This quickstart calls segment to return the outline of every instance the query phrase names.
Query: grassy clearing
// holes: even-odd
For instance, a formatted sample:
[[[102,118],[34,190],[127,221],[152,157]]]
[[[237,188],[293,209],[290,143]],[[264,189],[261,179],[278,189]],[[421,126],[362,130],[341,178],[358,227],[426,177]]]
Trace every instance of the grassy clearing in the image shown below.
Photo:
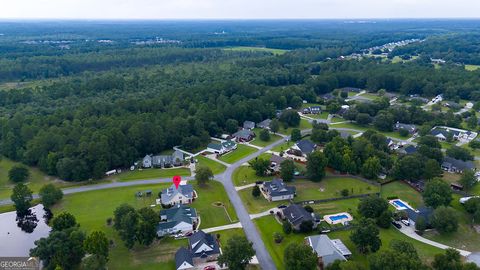
[[[265,181],[273,179],[273,176],[267,177],[260,177],[255,175],[255,171],[249,166],[239,166],[234,172],[232,177],[233,179],[233,184],[236,186],[241,186],[253,183],[260,180]]]
[[[139,170],[129,171],[122,173],[117,176],[120,181],[128,181],[142,179],[146,179],[167,178],[172,177],[176,175],[185,176],[191,176],[189,168],[177,168],[157,169],[153,168],[151,169],[145,169]]]
[[[296,234],[294,233],[286,235],[282,243],[278,244],[274,243],[273,234],[276,232],[283,233],[281,225],[271,216],[267,216],[255,220],[254,222],[258,228],[265,245],[278,269],[286,269],[283,262],[284,252],[287,246],[292,243],[302,243],[307,236],[317,234],[319,233],[303,234]],[[407,237],[394,228],[388,229],[380,229],[380,237],[382,241],[382,245],[381,249],[387,249],[392,239],[404,240],[413,244],[422,259],[426,262],[433,258],[434,255],[442,252],[440,249],[427,245],[413,239]],[[349,238],[351,231],[336,231],[327,235],[332,239],[341,239],[344,244],[348,247],[353,254],[351,260],[358,262],[367,268],[368,264],[368,256],[359,253],[354,245]],[[356,204],[350,207],[356,208]]]
[[[395,131],[389,132],[380,131],[378,130],[374,127],[370,125],[368,126],[362,126],[352,122],[353,123],[347,123],[331,124],[330,126],[332,129],[337,128],[345,128],[358,130],[363,131],[365,131],[369,129],[374,130],[388,137],[397,138],[395,139],[405,140],[411,137],[411,133],[406,137],[404,137],[400,136],[399,132]]]
[[[312,124],[307,121],[308,120],[302,119],[301,119],[298,127],[290,127],[285,129],[281,124],[280,126],[279,133],[286,135],[291,135],[292,130],[295,129],[305,130],[306,129],[310,129],[312,128]]]
[[[284,54],[289,51],[288,50],[278,49],[261,47],[241,46],[238,46],[234,47],[230,47],[224,48],[224,50],[231,51],[238,51],[257,52],[266,52],[271,53],[275,55],[280,55]]]
[[[169,184],[158,184],[156,185],[136,186],[103,190],[67,195],[60,204],[53,209],[54,213],[57,214],[62,211],[67,211],[74,214],[82,229],[88,232],[95,230],[103,230],[107,234],[108,238],[114,240],[116,246],[110,249],[110,259],[108,265],[110,269],[158,269],[160,263],[166,269],[174,269],[174,263],[173,256],[179,246],[186,246],[186,240],[175,240],[166,238],[156,242],[149,247],[136,246],[130,251],[126,249],[116,232],[110,227],[106,225],[106,219],[113,216],[113,212],[116,207],[123,203],[127,203],[137,208],[147,207],[155,203],[156,195],[160,190],[169,186]],[[192,204],[198,211],[202,219],[201,228],[205,228],[225,225],[230,223],[223,208],[212,206],[214,202],[223,202],[235,223],[237,219],[235,212],[228,199],[228,197],[220,183],[211,181],[206,187],[198,187],[195,183],[194,186],[200,197]],[[145,190],[150,189],[155,192],[152,197],[138,199],[134,196],[135,192]],[[159,211],[161,207],[157,206],[153,209]]]
[[[251,142],[251,144],[262,147],[264,147],[273,143],[281,139],[282,137],[276,134],[270,133],[270,138],[268,141],[264,141],[260,140],[259,136],[262,129],[258,128],[256,128],[253,130],[256,135],[255,139]]]
[[[254,148],[246,145],[240,144],[238,144],[237,149],[220,157],[219,160],[223,161],[224,162],[232,164],[241,159],[257,151],[258,150]]]
[[[29,167],[30,174],[30,178],[26,183],[31,190],[36,194],[44,184],[53,183],[57,186],[61,187],[65,187],[72,186],[79,183],[61,181],[45,174],[36,168]],[[4,157],[2,157],[0,161],[0,198],[3,199],[9,198],[12,190],[15,184],[9,181],[8,174],[9,170],[14,166],[20,164]]]
[[[369,129],[369,127],[359,125],[355,123],[354,123],[347,122],[347,123],[332,124],[328,125],[333,129],[336,128],[345,128],[358,130],[363,131],[365,131]],[[370,128],[373,129],[373,128],[374,127]]]
[[[396,196],[401,199],[405,201],[414,207],[418,208],[423,205],[423,200],[421,194],[402,181],[396,181],[383,185],[381,189],[381,196],[384,198]]]
[[[480,69],[480,65],[465,65],[465,70],[470,71],[474,71]]]
[[[284,143],[279,145],[272,148],[271,151],[276,152],[280,152],[285,151],[287,150],[295,144],[293,141],[288,141]]]
[[[206,157],[199,155],[194,158],[198,160],[198,162],[197,166],[206,166],[210,168],[212,170],[213,174],[219,174],[224,172],[226,168],[226,166],[220,163]]]

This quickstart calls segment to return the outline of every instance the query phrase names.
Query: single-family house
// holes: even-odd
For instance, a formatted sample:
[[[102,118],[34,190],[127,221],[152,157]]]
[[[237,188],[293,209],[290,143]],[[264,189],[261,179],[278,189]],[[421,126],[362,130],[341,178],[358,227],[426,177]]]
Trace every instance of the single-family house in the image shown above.
[[[183,233],[192,232],[195,228],[198,223],[198,218],[197,213],[195,209],[185,205],[181,204],[177,204],[171,208],[162,210],[160,212],[160,218],[161,222],[157,226],[157,236],[161,237],[162,236],[177,233]]]
[[[323,100],[324,99],[325,101],[334,100],[336,98],[332,93],[328,93],[326,94],[325,94],[321,96]]]
[[[341,108],[334,114],[340,117],[343,117],[345,114],[346,113],[350,110],[350,106],[348,105],[342,105]]]
[[[283,217],[290,223],[295,230],[299,230],[300,226],[303,222],[310,221],[313,223],[313,227],[316,228],[317,225],[314,219],[313,214],[307,211],[301,206],[297,204],[291,204],[282,210]]]
[[[175,150],[173,154],[172,155],[173,161],[173,165],[175,166],[179,166],[183,165],[184,157],[184,153],[179,150]]]
[[[439,128],[435,128],[431,130],[430,134],[435,137],[440,141],[446,141],[449,136],[453,137],[452,138],[452,139],[457,140],[460,133],[460,132],[454,130]]]
[[[462,107],[463,106],[458,103],[450,101],[447,101],[442,105],[451,109],[452,109],[456,110],[462,108]]]
[[[342,90],[340,91],[347,92],[353,92],[358,93],[362,91],[362,89],[353,87],[345,87],[340,89]]]
[[[417,96],[413,96],[415,97],[411,97],[407,100],[414,102],[423,103],[425,104],[429,102],[429,99]]]
[[[314,251],[319,259],[319,265],[320,269],[324,269],[335,261],[338,260],[342,261],[346,261],[352,254],[351,252],[340,239],[330,239],[327,235],[321,234],[323,235],[317,235],[306,237],[306,242]]]
[[[312,142],[309,140],[301,140],[296,143],[296,144],[292,146],[292,149],[300,151],[303,154],[301,155],[306,157],[306,156],[316,150],[317,145]]]
[[[156,168],[168,168],[173,166],[173,157],[170,155],[158,155],[152,157],[152,166]]]
[[[281,163],[286,159],[280,156],[273,154],[272,155],[270,159],[270,168],[269,166],[270,171],[275,172],[279,172],[281,168]]]
[[[340,131],[339,134],[340,132],[340,137],[344,139],[347,139],[351,136],[353,135],[348,132],[344,131]]]
[[[258,123],[257,124],[256,126],[259,128],[270,130],[270,125],[272,120],[270,119],[266,119]]]
[[[425,221],[428,227],[429,226],[431,217],[433,213],[434,209],[429,207],[420,207],[416,210],[410,209],[412,208],[407,207],[404,211],[405,211],[410,222],[414,225],[417,220],[421,217],[425,220]]]
[[[320,106],[311,106],[310,109],[310,113],[313,114],[320,114],[322,111]]]
[[[217,260],[217,259],[220,254],[220,248],[218,243],[214,236],[210,234],[206,233],[200,230],[192,234],[188,239],[189,245],[189,249],[191,254],[194,265],[208,262]]]
[[[143,159],[142,162],[142,166],[145,168],[151,168],[152,166],[152,157],[150,155],[146,155]]]
[[[260,188],[261,188],[262,193],[267,200],[271,201],[292,200],[294,197],[296,193],[296,187],[292,186],[289,186],[284,183],[282,179],[274,179],[271,181],[267,181],[262,184]]]
[[[411,155],[417,152],[417,147],[414,145],[408,145],[408,146],[401,148],[398,149],[398,152],[401,154],[407,155]]]
[[[232,135],[238,143],[239,142],[248,142],[252,140],[255,136],[255,133],[252,131],[248,129],[244,129],[239,131],[238,131]]]
[[[194,198],[194,192],[193,188],[190,184],[180,185],[179,184],[178,189],[177,189],[173,183],[169,188],[162,190],[161,195],[161,201],[162,205],[169,206],[171,206],[179,204],[189,204],[193,202]]]
[[[417,130],[416,126],[412,124],[405,124],[397,122],[394,126],[394,130],[399,130],[403,129],[408,131],[411,134],[415,133]]]
[[[194,266],[192,254],[191,255],[190,251],[183,247],[181,247],[175,254],[175,256],[176,270],[187,270],[194,269]]]
[[[444,158],[442,163],[441,166],[442,169],[448,172],[455,173],[462,173],[466,170],[476,170],[474,163],[471,161],[465,161],[457,159],[448,156]]]
[[[237,145],[234,141],[230,140],[227,140],[227,141],[216,143],[212,143],[208,144],[207,149],[207,151],[221,155],[237,149]]]
[[[174,166],[180,166],[182,165],[184,160],[184,155],[182,151],[176,150],[170,155],[155,155],[157,156],[147,155],[145,156],[142,161],[142,167],[147,168],[153,168],[151,167],[160,168],[168,168]]]
[[[251,121],[244,121],[243,125],[243,129],[246,129],[251,130],[255,128],[255,123]]]

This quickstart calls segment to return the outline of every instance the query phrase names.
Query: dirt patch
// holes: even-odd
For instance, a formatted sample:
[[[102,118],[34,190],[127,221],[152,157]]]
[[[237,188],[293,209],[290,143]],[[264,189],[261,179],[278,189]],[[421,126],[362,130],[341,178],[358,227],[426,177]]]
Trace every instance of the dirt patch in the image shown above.
[[[224,204],[221,202],[215,202],[211,204],[214,206],[217,207],[224,207]]]

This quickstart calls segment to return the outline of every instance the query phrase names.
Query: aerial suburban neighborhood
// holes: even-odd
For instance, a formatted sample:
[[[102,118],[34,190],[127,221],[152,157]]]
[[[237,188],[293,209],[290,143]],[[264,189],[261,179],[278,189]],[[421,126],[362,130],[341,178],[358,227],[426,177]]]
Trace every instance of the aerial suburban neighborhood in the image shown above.
[[[152,20],[137,18],[133,20],[6,20],[2,19],[3,4],[0,13],[0,142],[0,267],[19,262],[37,269],[68,270],[142,269],[183,270],[418,270],[480,270],[480,21],[475,19],[422,19],[242,20]],[[164,8],[175,16],[173,5],[195,6],[194,14],[204,14],[205,9],[238,10],[247,4],[232,0],[229,8],[214,1],[200,0],[166,4],[160,10],[157,1],[150,1],[147,14],[156,14]],[[287,10],[294,16],[299,9],[320,12],[330,5],[319,6],[312,1],[299,0]],[[130,0],[119,3],[115,9],[105,9],[104,0],[96,3],[99,14],[128,8],[132,13],[146,3],[142,0],[133,8]],[[385,1],[375,6],[349,1],[332,5],[362,11],[358,4],[375,12],[394,1]],[[248,13],[270,12],[261,0],[250,8]],[[289,0],[274,3],[283,8]]]

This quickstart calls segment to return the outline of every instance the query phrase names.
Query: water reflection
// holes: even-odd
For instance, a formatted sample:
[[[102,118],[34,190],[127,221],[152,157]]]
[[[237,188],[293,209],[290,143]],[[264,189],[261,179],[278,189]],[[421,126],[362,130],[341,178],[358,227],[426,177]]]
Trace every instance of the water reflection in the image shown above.
[[[29,250],[34,247],[34,241],[35,241],[43,237],[47,237],[50,231],[50,227],[47,224],[44,217],[50,215],[43,209],[43,205],[40,204],[30,209],[29,214],[18,218],[15,211],[0,214],[0,252],[1,256],[29,256]]]

